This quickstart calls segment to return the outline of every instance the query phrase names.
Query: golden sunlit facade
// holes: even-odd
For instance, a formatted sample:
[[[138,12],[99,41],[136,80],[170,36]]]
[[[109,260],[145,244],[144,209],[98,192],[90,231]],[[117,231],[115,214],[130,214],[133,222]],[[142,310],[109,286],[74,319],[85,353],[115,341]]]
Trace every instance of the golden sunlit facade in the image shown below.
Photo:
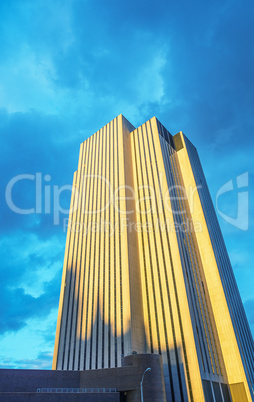
[[[253,341],[203,173],[195,148],[181,132],[173,137],[155,117],[135,129],[121,114],[81,144],[78,169],[74,177],[59,308],[53,364],[53,370],[86,370],[121,366],[121,357],[134,353],[155,353],[162,355],[167,401],[243,402],[252,400],[251,387],[253,380]]]

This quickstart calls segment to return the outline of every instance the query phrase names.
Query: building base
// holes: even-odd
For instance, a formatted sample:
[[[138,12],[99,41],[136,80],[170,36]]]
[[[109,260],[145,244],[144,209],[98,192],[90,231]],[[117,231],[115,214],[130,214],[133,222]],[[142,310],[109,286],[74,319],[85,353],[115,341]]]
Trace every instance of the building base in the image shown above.
[[[148,368],[152,369],[144,375],[143,386],[143,394],[145,402],[162,402],[166,401],[165,387],[161,356],[154,354],[133,354],[122,359],[122,367],[94,370],[78,371],[30,370],[0,369],[0,400],[3,402],[44,402],[55,401],[53,402],[72,401],[77,402],[81,401],[88,402],[141,402],[141,395],[140,384],[144,371]]]

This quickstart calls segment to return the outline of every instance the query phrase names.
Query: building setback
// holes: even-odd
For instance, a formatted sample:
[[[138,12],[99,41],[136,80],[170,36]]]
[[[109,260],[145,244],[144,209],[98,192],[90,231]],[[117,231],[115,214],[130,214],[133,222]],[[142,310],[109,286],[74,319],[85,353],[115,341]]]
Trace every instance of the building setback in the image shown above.
[[[78,169],[74,174],[72,195],[60,298],[53,364],[54,370],[87,370],[120,367],[122,356],[147,353],[160,354],[162,358],[167,401],[227,401],[239,402],[252,401],[254,352],[253,341],[243,306],[200,162],[196,149],[181,131],[173,137],[155,117],[135,129],[121,114],[81,144]]]

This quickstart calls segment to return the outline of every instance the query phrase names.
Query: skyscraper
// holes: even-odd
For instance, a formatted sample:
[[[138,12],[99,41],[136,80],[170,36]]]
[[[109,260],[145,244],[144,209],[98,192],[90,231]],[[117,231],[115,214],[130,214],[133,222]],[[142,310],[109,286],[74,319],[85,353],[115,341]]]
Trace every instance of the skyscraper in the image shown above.
[[[252,401],[254,352],[253,341],[242,303],[196,149],[181,131],[173,137],[157,119],[153,118],[135,129],[121,114],[81,144],[78,169],[74,174],[72,195],[63,272],[53,364],[53,370],[85,370],[121,366],[121,357],[133,353],[154,353],[162,355],[167,401],[231,401]]]

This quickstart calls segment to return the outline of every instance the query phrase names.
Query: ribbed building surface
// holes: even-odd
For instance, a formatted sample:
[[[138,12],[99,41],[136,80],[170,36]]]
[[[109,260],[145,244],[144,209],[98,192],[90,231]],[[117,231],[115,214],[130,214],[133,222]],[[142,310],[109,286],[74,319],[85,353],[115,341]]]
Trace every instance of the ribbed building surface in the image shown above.
[[[74,176],[72,197],[63,273],[53,365],[54,370],[86,370],[121,366],[121,357],[133,353],[154,353],[162,355],[167,401],[232,401],[243,402],[252,400],[253,368],[253,341],[241,300],[196,149],[181,132],[173,137],[155,117],[136,129],[121,114],[81,144],[78,169]]]

